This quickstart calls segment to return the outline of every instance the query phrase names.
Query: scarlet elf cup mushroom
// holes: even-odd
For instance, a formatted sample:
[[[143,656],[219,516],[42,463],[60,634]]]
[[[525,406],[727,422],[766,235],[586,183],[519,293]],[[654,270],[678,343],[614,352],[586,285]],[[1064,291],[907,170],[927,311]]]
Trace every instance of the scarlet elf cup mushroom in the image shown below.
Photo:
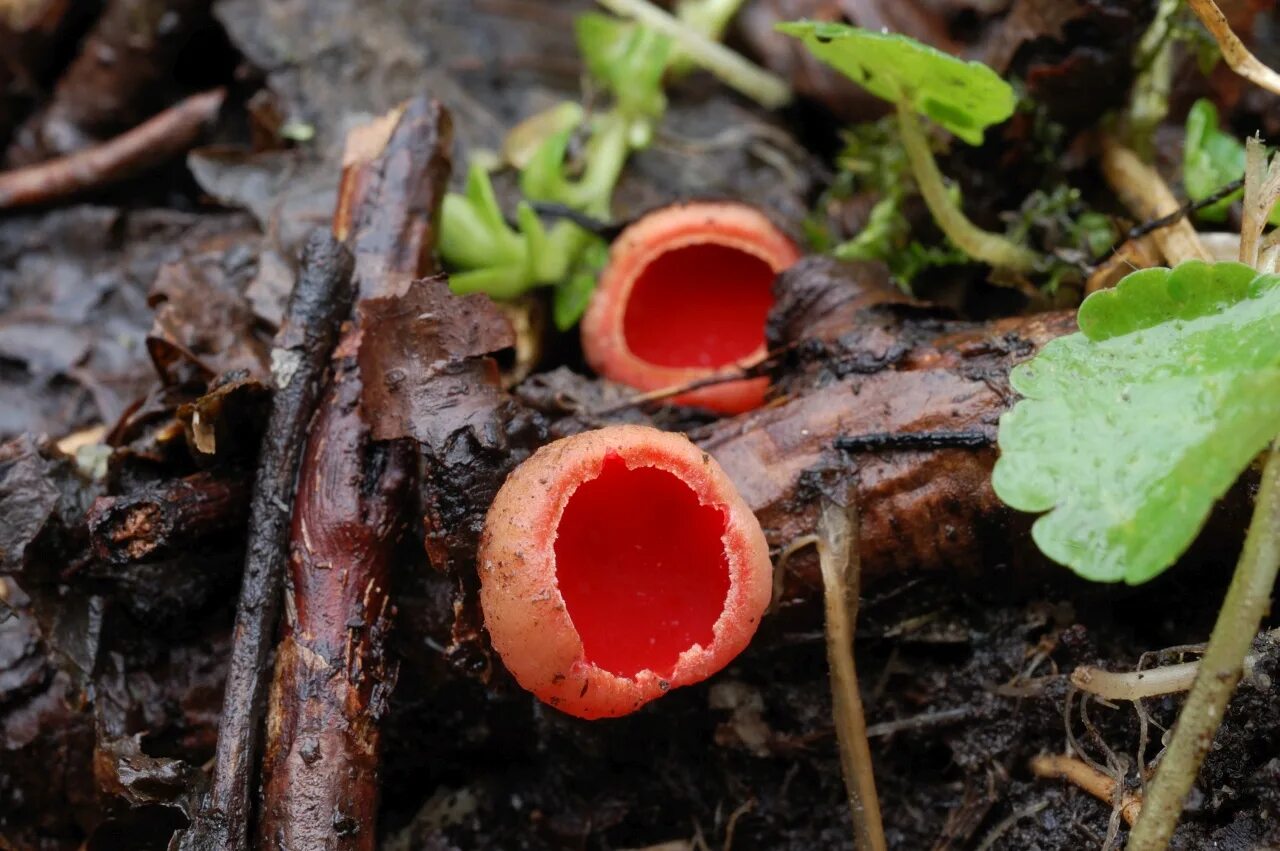
[[[716,461],[683,436],[643,426],[614,426],[558,440],[540,449],[508,477],[487,514],[478,557],[484,618],[496,650],[518,682],[545,702],[574,716],[594,718],[623,716],[674,688],[700,682],[721,669],[747,646],[770,600],[771,562],[759,522]]]
[[[759,363],[765,356],[765,322],[773,301],[772,286],[775,275],[800,259],[799,248],[760,211],[746,204],[697,202],[665,206],[639,219],[620,234],[611,246],[609,259],[581,325],[583,349],[590,366],[605,377],[646,391],[676,386]],[[760,378],[708,385],[673,397],[677,403],[700,406],[724,413],[739,413],[762,404],[768,379]]]

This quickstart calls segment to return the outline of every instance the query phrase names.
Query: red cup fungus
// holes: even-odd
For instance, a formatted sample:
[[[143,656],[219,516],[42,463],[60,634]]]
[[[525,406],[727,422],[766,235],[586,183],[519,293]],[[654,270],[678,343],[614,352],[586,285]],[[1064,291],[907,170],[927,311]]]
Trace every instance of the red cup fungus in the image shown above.
[[[799,248],[759,210],[741,203],[695,202],[667,206],[646,215],[625,229],[615,240],[596,291],[581,324],[583,351],[590,366],[606,378],[644,390],[658,390],[759,363],[766,356],[765,323],[773,302],[772,285],[776,275],[800,259]],[[739,413],[762,405],[769,381],[761,378],[710,385],[675,396],[673,401],[726,413]]]
[[[629,713],[673,688],[698,683],[721,669],[749,644],[771,595],[771,561],[760,524],[717,462],[682,435],[646,427],[624,425],[583,433],[544,446],[508,476],[488,512],[479,551],[482,608],[493,644],[517,682],[548,704],[581,718],[615,717]]]

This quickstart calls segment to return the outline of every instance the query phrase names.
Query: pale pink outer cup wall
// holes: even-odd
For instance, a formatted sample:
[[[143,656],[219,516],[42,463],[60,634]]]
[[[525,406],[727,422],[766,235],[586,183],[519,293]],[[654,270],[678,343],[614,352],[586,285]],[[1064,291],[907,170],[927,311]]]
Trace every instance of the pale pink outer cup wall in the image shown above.
[[[772,570],[767,544],[759,523],[717,462],[683,436],[643,426],[619,425],[570,437],[543,446],[508,477],[488,511],[478,558],[484,619],[494,646],[519,684],[561,711],[584,718],[614,717],[627,714],[674,688],[699,682],[723,668],[747,646],[767,607],[771,596]],[[554,548],[556,529],[569,498],[580,483],[598,476],[609,451],[616,452],[630,468],[649,466],[670,472],[689,485],[702,504],[720,506],[726,513],[725,545],[730,582],[724,608],[713,627],[713,639],[707,648],[696,644],[682,652],[669,677],[645,669],[633,677],[621,677],[584,660],[584,648],[558,589]]]
[[[802,256],[797,246],[762,213],[752,207],[736,203],[692,202],[678,206],[678,216],[671,206],[637,220],[620,234],[611,247],[609,261],[581,323],[581,339],[586,360],[599,375],[645,391],[685,384],[708,376],[756,365],[767,355],[765,344],[736,362],[713,368],[663,366],[644,361],[628,349],[624,333],[624,317],[631,290],[641,271],[663,253],[692,245],[715,244],[734,248],[760,258],[777,273],[794,264]],[[740,413],[762,405],[769,380],[762,378],[713,385],[673,397],[675,403],[704,407],[722,413]]]

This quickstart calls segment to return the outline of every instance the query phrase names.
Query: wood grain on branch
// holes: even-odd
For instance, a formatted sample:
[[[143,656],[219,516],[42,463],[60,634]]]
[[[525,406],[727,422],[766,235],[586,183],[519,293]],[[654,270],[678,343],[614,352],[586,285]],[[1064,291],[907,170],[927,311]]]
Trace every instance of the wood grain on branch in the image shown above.
[[[409,441],[374,441],[361,401],[362,381],[383,381],[384,375],[363,375],[356,359],[362,333],[376,333],[355,322],[335,352],[334,375],[308,436],[293,516],[284,633],[278,651],[270,701],[263,771],[263,808],[258,832],[263,848],[368,849],[375,848],[382,720],[397,668],[387,656],[386,635],[392,621],[390,563],[407,525],[417,464],[415,450]],[[448,175],[452,128],[446,111],[427,98],[416,98],[377,125],[377,132],[358,134],[348,150],[333,231],[345,237],[355,259],[355,278],[359,300],[402,293],[409,282],[431,270],[436,215]]]
[[[231,657],[220,722],[216,756],[209,790],[178,848],[238,851],[247,850],[260,727],[265,706],[268,662],[280,606],[282,576],[288,556],[289,521],[302,450],[340,326],[351,310],[351,255],[331,236],[320,231],[311,237],[303,252],[301,271],[271,354],[276,388],[259,458],[250,511],[250,526]]]

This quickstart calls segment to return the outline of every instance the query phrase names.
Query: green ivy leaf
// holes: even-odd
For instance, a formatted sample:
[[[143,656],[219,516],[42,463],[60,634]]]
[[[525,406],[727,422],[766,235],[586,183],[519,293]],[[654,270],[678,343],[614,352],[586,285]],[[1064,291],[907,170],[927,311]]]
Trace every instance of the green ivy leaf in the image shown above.
[[[801,39],[815,56],[843,73],[875,95],[891,102],[907,102],[919,113],[933,120],[969,144],[980,144],[986,127],[1002,122],[1012,115],[1017,101],[1013,89],[990,68],[980,63],[961,60],[900,34],[874,32],[838,23],[799,21],[776,25],[778,30]]]
[[[608,245],[603,239],[595,238],[583,251],[578,262],[570,274],[556,285],[553,292],[553,319],[559,331],[566,331],[572,328],[583,315],[596,288],[599,276],[608,260]]]
[[[1129,275],[1113,290],[1093,294],[1078,312],[1081,332],[1050,342],[1035,359],[1014,369],[1010,383],[1025,398],[1000,419],[1000,456],[993,475],[994,490],[1010,507],[1029,512],[1048,512],[1033,525],[1033,538],[1047,556],[1096,581],[1146,582],[1171,565],[1192,542],[1212,507],[1280,429],[1280,275],[1260,275],[1242,264],[1190,261],[1172,269],[1147,269]]]

